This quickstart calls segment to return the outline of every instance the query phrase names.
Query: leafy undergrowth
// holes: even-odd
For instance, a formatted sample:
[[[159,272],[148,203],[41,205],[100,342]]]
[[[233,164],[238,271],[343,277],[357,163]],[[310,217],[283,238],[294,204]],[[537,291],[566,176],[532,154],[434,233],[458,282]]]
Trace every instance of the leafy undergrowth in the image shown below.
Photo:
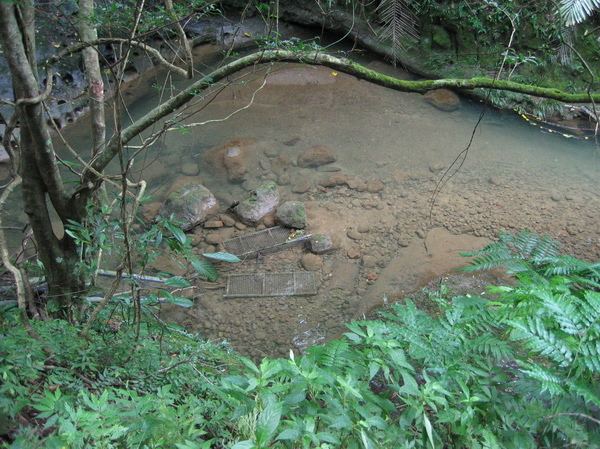
[[[310,348],[305,356],[264,360],[258,365],[220,346],[156,323],[142,325],[139,340],[124,318],[116,323],[114,316],[87,341],[77,337],[78,329],[59,321],[36,323],[36,328],[53,355],[47,356],[40,343],[30,339],[7,311],[2,315],[4,330],[0,344],[0,419],[4,447],[209,448],[433,448],[563,448],[600,447],[600,400],[598,382],[600,367],[600,302],[599,265],[559,255],[548,239],[527,233],[514,237],[507,236],[476,255],[474,269],[506,265],[517,279],[515,285],[495,287],[492,299],[468,295],[435,300],[436,314],[421,310],[409,299],[393,306],[378,319],[350,323],[344,338]]]

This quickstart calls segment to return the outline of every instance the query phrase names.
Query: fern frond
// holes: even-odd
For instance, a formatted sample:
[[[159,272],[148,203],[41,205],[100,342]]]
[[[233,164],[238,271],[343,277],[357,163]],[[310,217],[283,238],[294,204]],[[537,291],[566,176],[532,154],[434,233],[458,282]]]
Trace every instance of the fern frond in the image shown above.
[[[568,27],[582,22],[592,15],[595,10],[600,7],[600,0],[561,0],[558,6],[559,13]]]
[[[580,350],[581,354],[578,359],[579,363],[584,365],[593,373],[600,373],[600,343],[599,339],[594,341],[588,341],[583,344]]]
[[[580,299],[572,295],[565,294],[559,295],[553,295],[552,292],[545,290],[535,295],[542,300],[547,312],[551,312],[551,316],[559,325],[562,331],[570,335],[577,335],[585,332],[586,317],[582,316],[576,305]]]
[[[519,321],[512,321],[511,323],[514,328],[511,333],[512,340],[524,340],[524,345],[541,355],[547,356],[561,367],[569,366],[573,360],[573,352],[562,338],[558,337],[556,332],[548,330],[541,319],[537,318],[528,317]]]
[[[508,243],[512,240],[516,250],[516,254],[522,258],[530,259],[534,262],[560,255],[560,244],[556,241],[546,234],[540,235],[530,231],[522,231],[513,236],[510,234],[503,234],[501,241],[503,240]]]
[[[376,10],[379,14],[381,21],[383,22],[383,26],[378,37],[382,41],[389,39],[394,56],[394,64],[396,63],[398,54],[405,51],[404,41],[419,41],[419,32],[417,28],[418,19],[414,13],[406,0],[382,0]]]
[[[590,290],[586,290],[583,296],[583,300],[579,304],[583,316],[586,317],[586,323],[587,327],[592,327],[595,323],[597,329],[600,324],[600,292]],[[599,330],[596,332],[600,332],[600,328]]]
[[[508,343],[497,338],[493,335],[488,333],[489,334],[483,334],[472,340],[468,343],[468,349],[475,353],[486,356],[491,356],[496,360],[500,360],[510,358],[513,353],[512,349],[508,344]]]
[[[566,385],[570,392],[575,395],[580,396],[587,404],[592,404],[596,407],[600,407],[600,396],[597,388],[590,388],[590,385],[588,381],[580,381],[582,380],[575,381],[567,380]]]
[[[534,273],[537,266],[545,264],[557,257],[560,253],[560,244],[547,235],[539,235],[531,231],[523,231],[514,235],[506,233],[501,234],[499,241],[486,246],[483,250],[477,252],[461,254],[463,256],[475,258],[470,262],[471,266],[463,269],[470,272],[504,266],[511,272],[516,273],[528,272]]]
[[[347,340],[335,340],[325,345],[325,350],[318,362],[325,367],[330,368],[335,368],[340,370],[344,368],[352,365],[351,360],[352,354],[349,348],[350,346]]]
[[[522,370],[522,373],[526,374],[530,378],[540,382],[543,391],[547,391],[553,395],[565,395],[564,379],[556,375],[550,371],[538,365],[532,365],[527,369]]]

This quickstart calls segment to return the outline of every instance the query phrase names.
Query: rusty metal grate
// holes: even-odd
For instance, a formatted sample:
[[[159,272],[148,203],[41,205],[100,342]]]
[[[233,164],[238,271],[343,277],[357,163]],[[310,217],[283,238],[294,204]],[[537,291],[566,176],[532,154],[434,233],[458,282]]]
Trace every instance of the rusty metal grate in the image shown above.
[[[289,296],[300,295],[316,295],[316,284],[314,272],[310,271],[298,271],[296,272],[266,273],[234,274],[228,276],[225,297]]]
[[[265,252],[282,249],[289,246],[305,241],[309,236],[308,234],[296,234],[296,231],[282,227],[272,227],[251,234],[245,235],[224,241],[223,244],[226,252],[233,254],[239,257],[250,256],[255,255],[261,252]]]

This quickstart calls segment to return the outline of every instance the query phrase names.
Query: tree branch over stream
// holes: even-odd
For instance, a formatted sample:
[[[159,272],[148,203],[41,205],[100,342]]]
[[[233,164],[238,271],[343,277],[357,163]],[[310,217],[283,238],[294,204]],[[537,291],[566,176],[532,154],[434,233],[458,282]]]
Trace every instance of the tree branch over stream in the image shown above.
[[[421,93],[442,88],[458,90],[471,90],[480,88],[502,90],[551,99],[569,103],[583,103],[600,102],[600,94],[581,93],[573,94],[553,88],[548,88],[502,80],[487,78],[453,79],[445,79],[414,81],[403,80],[388,76],[369,69],[349,59],[336,57],[317,50],[307,52],[288,50],[263,50],[238,59],[215,70],[192,84],[124,129],[120,135],[120,139],[113,139],[102,152],[90,164],[94,170],[101,172],[117,153],[120,145],[124,145],[161,119],[166,117],[197,97],[200,92],[230,75],[248,67],[260,64],[279,62],[292,62],[313,65],[322,65],[390,89],[406,92]],[[94,180],[93,172],[87,171],[85,180]]]

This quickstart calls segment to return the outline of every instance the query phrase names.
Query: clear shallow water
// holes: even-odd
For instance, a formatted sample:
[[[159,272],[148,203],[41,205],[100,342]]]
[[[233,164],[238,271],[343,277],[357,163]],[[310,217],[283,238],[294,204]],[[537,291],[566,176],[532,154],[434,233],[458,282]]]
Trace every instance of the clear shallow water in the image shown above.
[[[249,356],[286,355],[290,347],[301,349],[343,331],[342,323],[353,317],[374,288],[385,292],[381,274],[392,261],[405,256],[408,273],[393,288],[407,290],[451,267],[441,265],[431,274],[417,271],[430,254],[411,250],[434,229],[442,228],[452,234],[493,238],[500,232],[527,229],[548,233],[563,242],[567,250],[586,259],[600,258],[600,237],[597,224],[600,217],[600,158],[594,141],[570,139],[544,133],[514,113],[488,110],[475,132],[468,156],[459,170],[440,190],[432,210],[430,201],[443,174],[468,143],[483,106],[464,97],[458,110],[444,113],[426,102],[421,95],[391,91],[322,67],[282,64],[263,85],[265,67],[259,67],[231,77],[232,85],[216,94],[199,98],[186,112],[194,115],[184,121],[189,124],[225,118],[189,128],[189,132],[170,131],[144,155],[137,156],[133,176],[145,178],[156,201],[163,201],[166,189],[178,179],[192,173],[211,189],[224,209],[234,200],[243,199],[250,190],[266,180],[282,180],[259,162],[269,158],[257,153],[245,183],[228,183],[209,169],[203,156],[209,148],[235,139],[254,138],[264,147],[292,162],[279,186],[283,200],[301,200],[308,206],[309,232],[330,234],[337,239],[338,250],[322,257],[324,265],[318,270],[319,294],[314,297],[265,298],[223,300],[223,290],[200,289],[193,310],[172,310],[170,317],[190,329],[214,338],[224,338]],[[384,191],[372,194],[345,186],[323,189],[316,187],[328,173],[294,166],[297,156],[315,144],[330,147],[338,158],[335,164],[349,178],[383,181]],[[148,74],[128,84],[124,94],[130,101],[130,114],[135,117],[157,104],[156,78]],[[292,271],[301,268],[302,251],[297,249],[220,270],[251,271]],[[84,120],[64,133],[83,154],[88,154],[89,142]],[[371,68],[404,78],[409,75],[380,61],[365,61]],[[302,179],[308,179],[313,187],[304,194],[293,193],[292,188]],[[211,249],[203,238],[209,231],[200,228],[194,231],[199,238],[198,253]],[[347,237],[348,229],[369,228],[360,241]],[[224,236],[251,232],[251,228],[240,231],[231,228],[222,230]],[[16,199],[11,208],[15,216],[23,215]],[[179,80],[172,85],[166,83],[175,92],[186,83]],[[350,249],[360,254],[356,260],[348,256]]]

